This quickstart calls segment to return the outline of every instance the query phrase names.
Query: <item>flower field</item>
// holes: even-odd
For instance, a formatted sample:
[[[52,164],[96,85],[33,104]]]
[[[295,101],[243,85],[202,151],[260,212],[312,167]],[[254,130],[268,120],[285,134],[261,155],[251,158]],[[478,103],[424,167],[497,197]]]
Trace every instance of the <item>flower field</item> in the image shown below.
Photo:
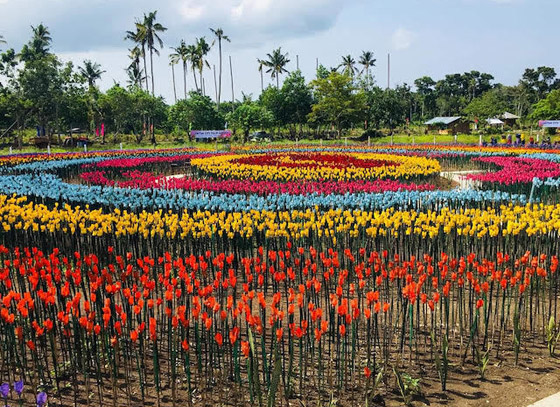
[[[417,403],[423,380],[435,383],[442,394],[453,394],[455,382],[467,365],[483,380],[498,362],[518,366],[530,353],[542,348],[552,361],[559,338],[560,150],[455,146],[297,147],[277,146],[266,149],[235,148],[225,153],[199,149],[116,151],[87,153],[19,155],[0,157],[0,300],[1,398],[12,405],[34,402],[43,405],[290,405],[302,398],[318,405],[375,405],[380,402]],[[473,171],[465,177],[481,182],[480,189],[459,189],[439,176],[443,171]]]

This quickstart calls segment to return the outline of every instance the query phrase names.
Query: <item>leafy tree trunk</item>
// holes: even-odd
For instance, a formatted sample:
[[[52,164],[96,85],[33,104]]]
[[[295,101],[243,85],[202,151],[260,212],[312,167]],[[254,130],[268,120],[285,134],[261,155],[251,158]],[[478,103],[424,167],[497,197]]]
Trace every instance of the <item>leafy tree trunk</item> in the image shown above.
[[[195,88],[198,92],[199,90],[199,89],[197,81],[196,73],[194,69],[194,68],[193,66],[192,73],[193,71],[193,76],[195,84]]]
[[[142,47],[143,61],[144,67],[145,81],[146,87],[146,91],[149,92],[149,87],[147,69],[147,65],[145,49],[145,45],[143,43]]]
[[[187,98],[187,68],[185,60],[183,63],[183,73],[184,91],[184,95],[185,101]]]
[[[172,78],[173,84],[174,98],[175,104],[177,101],[177,96],[176,85],[175,76],[174,65],[172,62],[171,66],[172,70]]]
[[[150,46],[150,56],[151,72],[151,76],[152,92],[152,96],[156,95],[155,94],[154,89],[154,82],[153,65],[153,50]]]
[[[219,110],[221,98],[222,80],[222,53],[221,38],[218,39],[219,45],[219,79],[218,88],[217,107],[218,112]]]

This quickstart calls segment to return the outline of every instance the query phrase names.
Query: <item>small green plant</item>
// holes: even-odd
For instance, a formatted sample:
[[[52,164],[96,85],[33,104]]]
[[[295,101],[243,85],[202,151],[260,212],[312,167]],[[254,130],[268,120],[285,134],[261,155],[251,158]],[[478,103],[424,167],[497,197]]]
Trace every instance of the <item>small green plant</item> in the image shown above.
[[[401,372],[396,366],[393,366],[393,371],[397,380],[397,384],[405,405],[410,406],[414,395],[420,394],[420,379],[416,379],[412,378],[409,374]]]
[[[550,355],[554,356],[555,351],[557,343],[560,339],[560,328],[556,326],[554,316],[551,316],[548,324],[546,328],[546,333],[548,348]]]
[[[486,369],[487,369],[491,347],[489,347],[483,354],[475,345],[475,351],[477,360],[477,364],[479,371],[481,379],[484,379]]]
[[[436,366],[442,387],[442,391],[446,391],[446,384],[447,380],[449,363],[448,358],[448,351],[449,347],[448,343],[447,334],[443,335],[443,338],[441,348],[441,359],[440,356],[439,351],[436,346],[436,342],[434,333],[432,330],[431,334],[431,338],[433,349],[434,358],[434,362]]]
[[[367,388],[366,399],[366,407],[368,407],[373,401],[377,395],[377,390],[379,386],[383,380],[384,372],[384,368],[381,368],[375,377],[369,377],[366,384]]]

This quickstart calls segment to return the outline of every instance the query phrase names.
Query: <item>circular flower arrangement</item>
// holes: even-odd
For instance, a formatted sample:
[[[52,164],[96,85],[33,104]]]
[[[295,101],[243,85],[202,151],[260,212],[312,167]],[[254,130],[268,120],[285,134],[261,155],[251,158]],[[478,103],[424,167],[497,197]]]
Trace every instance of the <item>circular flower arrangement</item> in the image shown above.
[[[437,174],[440,170],[440,166],[437,160],[424,157],[390,154],[348,152],[343,154],[327,152],[302,153],[286,152],[280,152],[269,154],[250,154],[240,157],[234,155],[214,156],[191,160],[191,165],[206,174],[221,178],[285,181],[302,180],[370,180],[388,178],[400,178],[407,179]]]
[[[438,349],[461,349],[449,354],[450,364],[459,364],[461,354],[487,352],[489,343],[504,343],[498,357],[523,358],[530,339],[541,338],[557,311],[560,241],[560,150],[478,149],[471,147],[342,147],[289,149],[285,146],[267,150],[220,153],[191,149],[0,157],[0,339],[7,349],[0,373],[6,378],[33,369],[51,390],[72,382],[91,383],[102,389],[104,381],[146,398],[147,405],[165,398],[192,402],[192,389],[215,397],[220,384],[235,385],[242,404],[255,405],[257,391],[274,396],[277,390],[299,397],[320,397],[337,392],[372,396],[371,381],[406,351],[412,366],[438,366]],[[485,189],[452,189],[437,176],[441,166],[446,171],[488,171],[475,176]],[[24,383],[15,382],[13,388],[21,403],[35,400],[21,398]],[[444,388],[446,377],[433,369],[426,372],[427,380],[439,377]],[[7,404],[11,385],[3,382],[0,394]],[[415,344],[429,343],[436,352],[428,352]],[[46,395],[40,392],[36,405],[45,405]],[[67,366],[63,373],[51,366]],[[102,374],[102,364],[113,367]],[[114,404],[125,404],[114,395]],[[210,377],[218,385],[208,386]]]

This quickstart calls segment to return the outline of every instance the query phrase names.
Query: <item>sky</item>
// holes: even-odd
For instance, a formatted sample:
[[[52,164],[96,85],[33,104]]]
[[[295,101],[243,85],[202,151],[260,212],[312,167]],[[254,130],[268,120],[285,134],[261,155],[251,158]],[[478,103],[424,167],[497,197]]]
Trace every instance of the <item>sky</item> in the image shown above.
[[[174,100],[171,69],[168,56],[183,38],[189,44],[204,35],[209,42],[214,38],[209,28],[221,27],[232,42],[223,44],[222,100],[232,100],[228,57],[232,59],[235,99],[241,99],[241,92],[258,97],[261,87],[257,59],[263,59],[276,48],[281,47],[291,61],[287,70],[296,70],[296,60],[308,81],[314,77],[316,61],[328,67],[339,65],[343,55],[351,55],[357,60],[364,50],[373,51],[378,62],[372,71],[379,86],[387,86],[387,55],[391,55],[390,87],[405,83],[412,84],[416,78],[426,75],[438,80],[446,74],[474,70],[493,74],[498,82],[514,86],[527,67],[551,66],[560,72],[556,25],[548,16],[560,15],[560,2],[556,0],[158,0],[0,0],[0,33],[7,42],[1,48],[13,47],[17,51],[31,38],[31,27],[43,22],[49,29],[53,39],[53,50],[63,60],[79,65],[86,59],[98,62],[106,72],[98,84],[103,91],[115,83],[126,84],[125,67],[129,65],[128,50],[133,44],[124,40],[125,30],[133,30],[135,20],[150,11],[158,10],[157,20],[169,29],[162,36],[164,47],[154,61],[155,91],[170,103]],[[206,93],[215,96],[213,73],[208,69],[205,75]],[[217,43],[209,55],[209,63],[219,69]],[[183,88],[180,68],[176,67],[177,91],[180,97]],[[194,81],[190,71],[187,77],[187,88],[193,89]],[[274,83],[267,74],[264,84]]]

